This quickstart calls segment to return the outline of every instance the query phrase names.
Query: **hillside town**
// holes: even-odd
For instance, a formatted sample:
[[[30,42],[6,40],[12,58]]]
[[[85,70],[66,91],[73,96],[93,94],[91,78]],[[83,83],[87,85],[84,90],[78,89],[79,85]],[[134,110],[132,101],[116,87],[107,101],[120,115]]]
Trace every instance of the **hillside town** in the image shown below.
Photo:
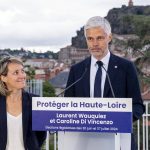
[[[141,83],[141,87],[142,95],[144,100],[150,100],[150,40],[150,35],[149,31],[150,27],[149,28],[148,24],[146,29],[144,25],[148,22],[150,14],[150,6],[134,6],[133,1],[129,0],[128,6],[123,5],[121,8],[114,8],[109,11],[106,17],[109,21],[112,27],[113,39],[111,43],[109,48],[112,53],[130,60],[134,62],[137,67]],[[76,36],[71,38],[71,44],[64,47],[60,48],[60,50],[56,53],[49,51],[42,53],[33,52],[26,50],[23,47],[19,50],[3,49],[0,50],[0,57],[11,55],[19,57],[24,61],[26,71],[29,79],[33,79],[47,81],[51,83],[56,90],[56,94],[59,93],[65,88],[69,72],[70,66],[77,63],[81,61],[90,55],[87,46],[84,34],[84,28],[82,27],[76,31]],[[136,24],[141,19],[141,24],[145,21],[145,23],[137,28]],[[136,17],[135,22],[131,21]],[[144,20],[142,22],[141,15]],[[124,26],[122,29],[122,22]]]
[[[142,95],[144,100],[150,100],[150,83],[149,79],[150,75],[150,34],[148,29],[144,32],[144,36],[141,38],[144,38],[144,43],[141,39],[140,34],[137,34],[136,25],[132,22],[131,26],[130,18],[126,18],[133,15],[132,20],[134,16],[139,16],[143,15],[147,19],[150,15],[150,6],[134,6],[133,1],[129,0],[128,6],[122,5],[122,8],[114,8],[109,11],[106,17],[109,20],[112,27],[113,39],[111,43],[109,48],[112,53],[130,60],[134,62],[142,75],[141,79],[145,79],[141,83]],[[24,61],[26,71],[28,75],[29,80],[30,78],[39,80],[48,81],[51,83],[58,93],[65,88],[69,72],[70,66],[81,61],[90,55],[89,53],[84,35],[84,30],[82,26],[76,33],[76,36],[71,38],[71,44],[61,48],[57,53],[52,52],[48,51],[44,53],[40,53],[32,52],[23,48],[19,50],[3,49],[0,50],[0,57],[11,55],[19,57]],[[124,28],[122,28],[122,24],[124,24]],[[139,45],[140,41],[142,44]]]

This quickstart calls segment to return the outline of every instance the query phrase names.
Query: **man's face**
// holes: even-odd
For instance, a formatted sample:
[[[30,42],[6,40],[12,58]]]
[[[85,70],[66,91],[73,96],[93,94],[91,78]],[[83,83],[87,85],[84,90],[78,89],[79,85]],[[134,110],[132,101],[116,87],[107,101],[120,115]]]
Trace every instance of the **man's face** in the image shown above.
[[[111,33],[110,35],[106,35],[108,34],[100,27],[92,27],[94,28],[90,28],[86,30],[86,38],[89,51],[91,54],[92,55],[97,59],[100,60],[108,53],[108,45],[112,38]]]

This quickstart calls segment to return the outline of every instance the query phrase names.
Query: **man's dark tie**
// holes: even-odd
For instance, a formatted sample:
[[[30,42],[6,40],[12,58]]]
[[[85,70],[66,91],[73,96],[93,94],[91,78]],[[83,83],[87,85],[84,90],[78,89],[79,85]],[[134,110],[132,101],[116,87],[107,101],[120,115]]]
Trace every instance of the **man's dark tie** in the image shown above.
[[[96,64],[97,62],[98,68],[95,78],[94,89],[94,97],[101,97],[101,84],[102,72],[102,68],[101,68],[103,64],[101,61],[97,61]]]

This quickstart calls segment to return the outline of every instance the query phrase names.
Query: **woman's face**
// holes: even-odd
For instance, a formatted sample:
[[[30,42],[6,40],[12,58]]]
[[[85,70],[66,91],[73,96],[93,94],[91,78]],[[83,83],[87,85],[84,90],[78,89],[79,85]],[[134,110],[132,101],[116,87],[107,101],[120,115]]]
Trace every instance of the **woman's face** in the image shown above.
[[[26,85],[26,74],[24,70],[24,67],[20,64],[15,63],[12,63],[8,64],[8,71],[7,75],[3,77],[3,81],[4,81],[8,89],[8,90],[12,91],[21,89],[25,87]]]

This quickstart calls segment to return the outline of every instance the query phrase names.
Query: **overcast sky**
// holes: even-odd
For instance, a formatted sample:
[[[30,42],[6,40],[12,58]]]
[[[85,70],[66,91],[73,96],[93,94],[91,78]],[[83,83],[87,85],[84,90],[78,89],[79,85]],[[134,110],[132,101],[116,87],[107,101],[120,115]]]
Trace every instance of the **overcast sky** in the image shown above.
[[[15,49],[15,48],[19,49],[22,47],[26,49],[34,50],[39,52],[39,51],[43,52],[49,50],[57,52],[61,48],[71,44],[71,37],[76,36],[76,31],[80,29],[86,22],[90,17],[99,15],[102,16],[106,16],[109,10],[113,8],[119,8],[123,5],[128,5],[128,0],[0,0],[0,49],[7,48]],[[150,5],[150,0],[133,0],[135,5]]]

